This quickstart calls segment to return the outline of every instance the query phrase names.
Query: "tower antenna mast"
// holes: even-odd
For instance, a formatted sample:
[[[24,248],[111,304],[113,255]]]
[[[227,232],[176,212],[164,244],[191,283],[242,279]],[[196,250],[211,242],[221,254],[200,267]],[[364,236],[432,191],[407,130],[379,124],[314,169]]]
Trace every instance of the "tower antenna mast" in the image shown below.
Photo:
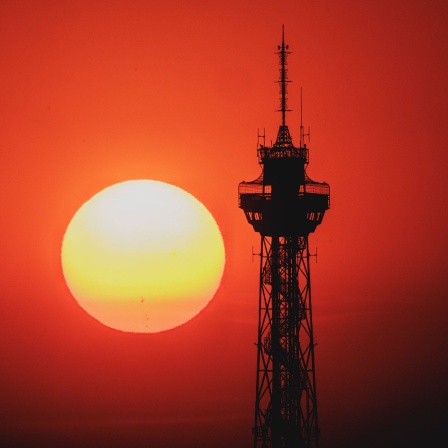
[[[289,109],[287,109],[287,92],[288,94],[287,85],[289,82],[287,75],[287,57],[290,53],[288,50],[290,46],[285,45],[284,32],[284,25],[282,25],[282,43],[278,47],[278,51],[280,67],[280,75],[278,83],[280,84],[280,108],[279,110],[282,114],[282,126],[286,126],[286,112],[292,111]]]
[[[308,237],[319,225],[330,205],[330,187],[326,182],[314,182],[304,173],[308,163],[308,148],[303,143],[302,121],[299,147],[294,147],[285,118],[287,110],[287,83],[286,58],[289,53],[282,28],[282,44],[278,47],[280,59],[281,122],[275,143],[271,146],[259,145],[257,152],[263,171],[257,179],[251,182],[241,182],[238,187],[239,206],[244,212],[247,220],[260,235],[260,273],[258,319],[256,390],[254,428],[254,448],[318,448],[319,436],[316,387],[311,299],[310,260]]]

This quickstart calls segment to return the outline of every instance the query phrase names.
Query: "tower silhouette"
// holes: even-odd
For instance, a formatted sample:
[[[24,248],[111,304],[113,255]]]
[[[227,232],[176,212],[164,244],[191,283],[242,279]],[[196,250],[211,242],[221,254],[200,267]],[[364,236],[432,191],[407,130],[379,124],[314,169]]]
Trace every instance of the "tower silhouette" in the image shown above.
[[[278,48],[280,64],[280,110],[283,119],[273,146],[258,143],[257,155],[263,172],[255,181],[239,183],[239,207],[243,210],[248,221],[261,236],[260,255],[260,272],[255,415],[253,432],[255,448],[318,448],[319,436],[317,409],[313,329],[312,320],[310,268],[310,253],[308,247],[308,237],[322,221],[325,211],[329,208],[330,188],[328,184],[312,181],[306,172],[310,153],[305,143],[303,127],[300,122],[300,143],[298,147],[294,146],[286,121],[287,103],[287,57],[289,53],[282,31],[282,44]]]

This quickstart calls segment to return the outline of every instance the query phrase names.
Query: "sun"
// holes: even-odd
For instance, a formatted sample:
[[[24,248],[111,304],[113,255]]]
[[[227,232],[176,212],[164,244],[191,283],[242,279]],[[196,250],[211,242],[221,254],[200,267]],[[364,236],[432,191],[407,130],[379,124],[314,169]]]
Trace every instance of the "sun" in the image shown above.
[[[85,311],[104,325],[120,331],[140,333],[154,333],[178,327],[193,318],[209,303],[220,285],[225,263],[225,250],[222,236],[216,221],[204,205],[189,193],[173,185],[153,180],[131,180],[112,185],[99,192],[81,206],[68,225],[62,242],[61,259],[64,278],[71,293]]]

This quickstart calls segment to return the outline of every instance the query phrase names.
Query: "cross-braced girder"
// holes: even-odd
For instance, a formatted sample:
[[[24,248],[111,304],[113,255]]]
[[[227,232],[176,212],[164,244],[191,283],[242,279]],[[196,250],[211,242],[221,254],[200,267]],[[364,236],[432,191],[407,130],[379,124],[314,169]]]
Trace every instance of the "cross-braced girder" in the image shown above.
[[[254,431],[254,448],[316,448],[318,444],[318,434],[314,358],[314,344],[312,326],[311,297],[308,243],[308,237],[271,237],[261,236],[260,267],[259,316],[255,418]]]

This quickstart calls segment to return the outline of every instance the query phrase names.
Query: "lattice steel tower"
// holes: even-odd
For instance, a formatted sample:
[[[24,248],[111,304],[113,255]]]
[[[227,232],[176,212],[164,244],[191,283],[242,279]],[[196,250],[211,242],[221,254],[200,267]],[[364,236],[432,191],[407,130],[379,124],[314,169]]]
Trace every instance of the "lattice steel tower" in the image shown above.
[[[253,431],[255,448],[317,448],[319,432],[317,415],[313,328],[312,323],[310,270],[310,255],[308,247],[308,236],[322,221],[325,211],[329,208],[330,188],[328,184],[316,182],[310,179],[306,172],[309,153],[305,143],[302,122],[300,126],[300,147],[294,146],[286,121],[287,103],[287,62],[288,48],[282,34],[282,45],[277,47],[280,63],[280,109],[282,120],[275,143],[271,146],[259,143],[257,153],[262,172],[255,181],[239,183],[239,207],[243,209],[248,221],[261,236],[258,337],[255,419]]]

